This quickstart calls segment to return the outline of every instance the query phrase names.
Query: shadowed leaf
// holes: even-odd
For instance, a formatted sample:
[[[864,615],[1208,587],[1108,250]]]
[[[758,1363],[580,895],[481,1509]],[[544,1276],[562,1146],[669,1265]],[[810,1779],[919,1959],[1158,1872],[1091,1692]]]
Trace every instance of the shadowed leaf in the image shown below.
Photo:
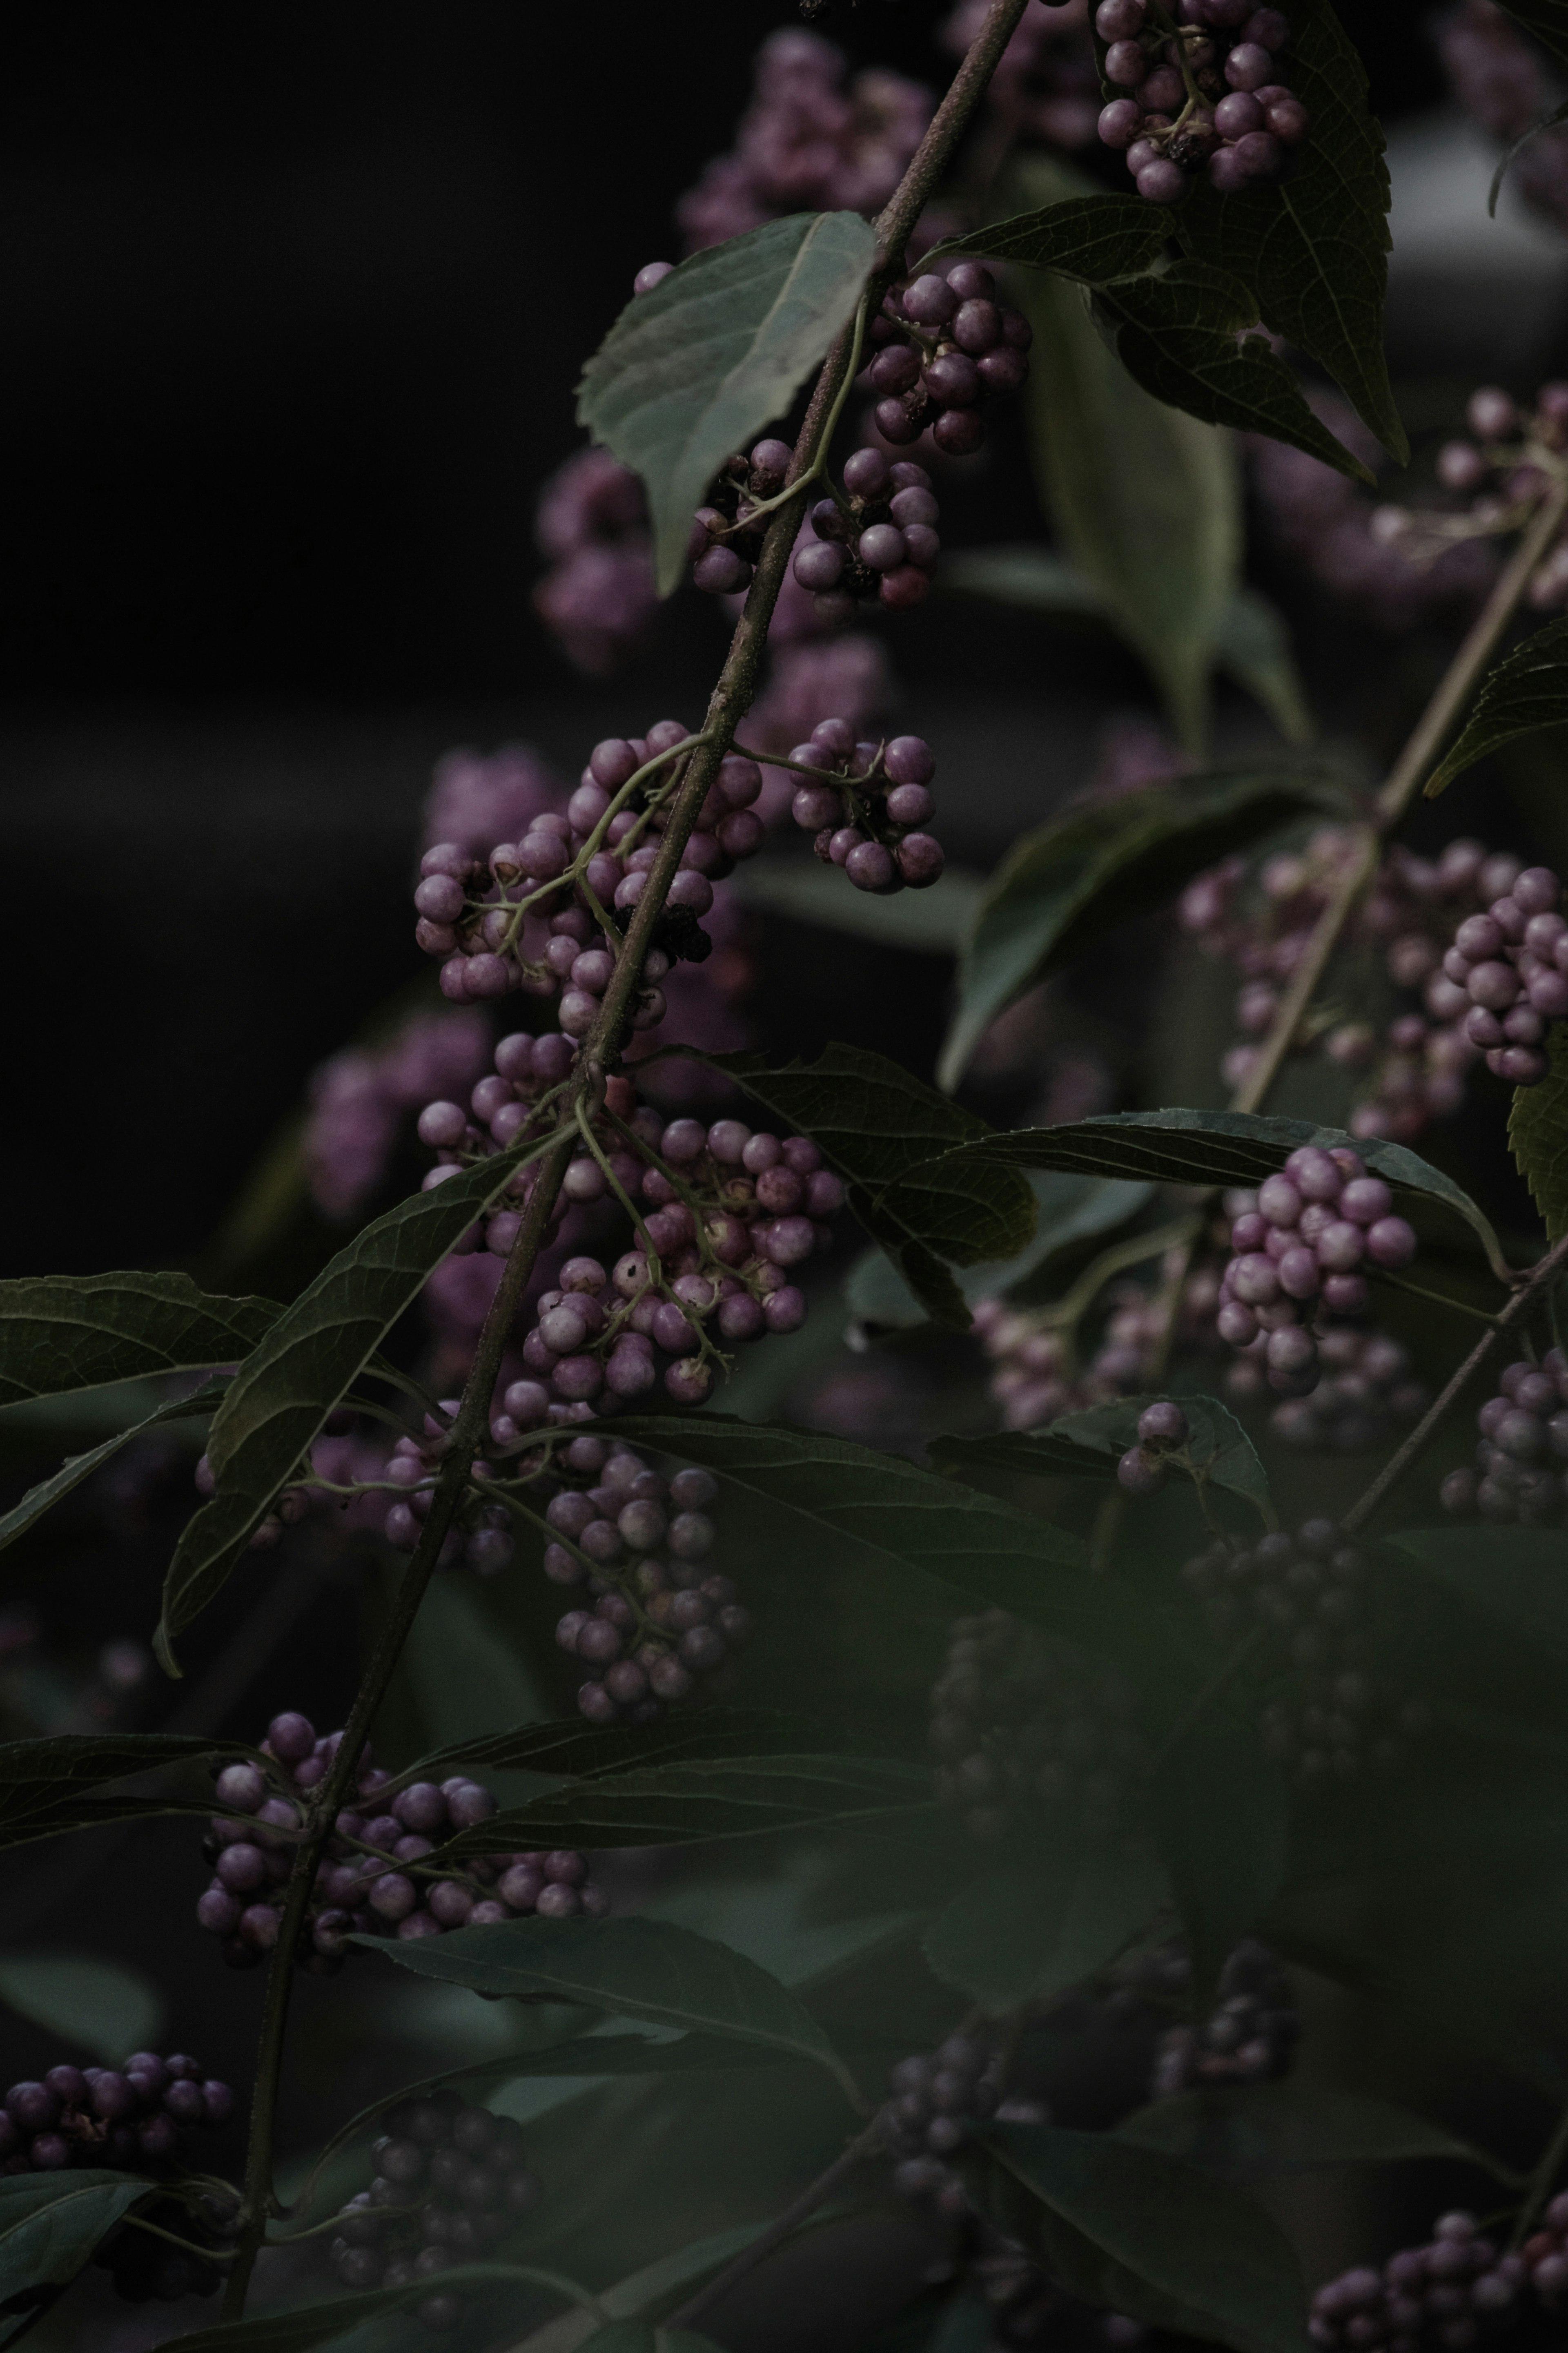
[[[1509,1139],[1512,1155],[1543,1221],[1549,1240],[1555,1242],[1568,1230],[1568,1021],[1553,1022],[1548,1033],[1549,1072],[1536,1087],[1515,1089],[1509,1124]]]
[[[1568,618],[1560,618],[1534,633],[1487,674],[1472,704],[1463,731],[1424,786],[1425,797],[1434,798],[1461,773],[1510,741],[1568,722]]]
[[[275,1302],[251,1297],[229,1298],[205,1293],[184,1274],[131,1271],[84,1277],[31,1277],[0,1282],[0,1407],[41,1397],[68,1394],[131,1379],[220,1366],[242,1358],[284,1311]]]

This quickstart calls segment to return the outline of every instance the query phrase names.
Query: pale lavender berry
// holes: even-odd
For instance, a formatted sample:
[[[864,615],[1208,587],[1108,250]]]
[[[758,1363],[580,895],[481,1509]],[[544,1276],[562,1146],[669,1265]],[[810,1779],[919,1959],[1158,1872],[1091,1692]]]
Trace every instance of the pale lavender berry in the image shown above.
[[[861,561],[879,572],[889,571],[905,562],[907,551],[903,532],[893,523],[873,525],[861,533],[857,551]]]
[[[1417,1239],[1414,1229],[1406,1220],[1397,1216],[1388,1216],[1379,1219],[1367,1229],[1366,1254],[1373,1264],[1386,1270],[1395,1270],[1410,1263],[1417,1250]]]
[[[413,897],[416,910],[423,917],[437,924],[450,925],[456,923],[462,913],[467,900],[462,883],[448,875],[434,874],[425,879],[416,888]]]
[[[803,1293],[794,1284],[784,1284],[767,1295],[762,1303],[768,1331],[775,1335],[784,1335],[798,1329],[805,1320],[806,1303]]]
[[[1253,95],[1240,91],[1233,91],[1215,105],[1214,117],[1215,128],[1225,139],[1237,139],[1248,132],[1262,131],[1266,126],[1265,110]]]
[[[1392,1210],[1393,1196],[1390,1187],[1381,1179],[1368,1176],[1352,1180],[1345,1187],[1339,1205],[1344,1218],[1361,1226],[1370,1227],[1387,1218]]]
[[[1157,1493],[1164,1484],[1166,1474],[1163,1465],[1142,1447],[1135,1447],[1121,1454],[1117,1466],[1117,1479],[1123,1491],[1144,1497]]]
[[[867,892],[886,892],[894,880],[897,871],[893,855],[884,845],[874,841],[865,841],[853,848],[845,861],[845,871],[853,887]]]
[[[1184,1411],[1172,1400],[1159,1400],[1143,1409],[1137,1425],[1137,1436],[1141,1443],[1175,1446],[1184,1443],[1189,1434],[1189,1427]]]
[[[925,740],[914,735],[900,735],[891,739],[887,745],[884,755],[884,769],[893,786],[929,785],[935,773],[935,756]]]
[[[674,1401],[684,1404],[700,1404],[706,1399],[712,1387],[713,1375],[711,1366],[692,1356],[679,1359],[668,1367],[664,1376],[664,1387]]]
[[[943,324],[952,319],[958,307],[958,297],[946,280],[933,273],[927,273],[916,279],[903,290],[901,304],[905,316],[919,324],[927,325]]]
[[[1273,73],[1273,60],[1268,49],[1256,41],[1245,40],[1233,47],[1226,59],[1224,69],[1226,80],[1233,90],[1251,92],[1270,80]]]
[[[1147,78],[1148,61],[1141,45],[1136,39],[1121,39],[1111,43],[1106,52],[1102,69],[1107,79],[1121,88],[1137,88]]]
[[[1185,195],[1188,185],[1186,174],[1170,159],[1158,159],[1147,164],[1138,173],[1135,183],[1139,195],[1148,201],[1163,205],[1175,204]]]
[[[825,592],[836,587],[843,573],[847,554],[841,546],[827,541],[818,541],[803,545],[795,554],[792,569],[799,586],[813,592]]]
[[[692,571],[693,585],[703,592],[719,595],[737,593],[750,582],[752,568],[735,549],[723,545],[711,545],[697,559]]]
[[[927,833],[917,831],[907,835],[897,844],[893,854],[900,878],[910,887],[917,889],[928,888],[939,880],[945,865],[945,853],[938,841]]]
[[[1111,150],[1125,151],[1139,134],[1143,111],[1137,100],[1130,98],[1112,100],[1102,110],[1097,121],[1100,141]]]
[[[661,261],[654,261],[643,266],[636,274],[633,283],[634,295],[643,295],[650,291],[673,271],[675,265]]]
[[[221,1805],[233,1813],[248,1815],[256,1811],[267,1797],[267,1784],[259,1769],[247,1760],[226,1766],[218,1776],[215,1787],[215,1793]]]
[[[868,447],[853,452],[845,464],[842,478],[846,491],[857,497],[874,498],[882,494],[889,481],[889,464],[879,450]]]

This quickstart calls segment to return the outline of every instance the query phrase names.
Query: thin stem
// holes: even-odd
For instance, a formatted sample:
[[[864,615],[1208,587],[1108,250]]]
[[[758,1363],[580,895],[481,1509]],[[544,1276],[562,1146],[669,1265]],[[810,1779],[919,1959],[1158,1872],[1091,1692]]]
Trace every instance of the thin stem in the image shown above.
[[[220,2264],[233,2262],[235,2250],[198,2245],[131,2211],[121,2218],[127,2224],[162,2239],[184,2252],[204,2261]]]
[[[488,1431],[490,1399],[510,1325],[576,1145],[575,1126],[549,1146],[485,1323],[426,1523],[366,1669],[330,1772],[315,1795],[310,1832],[295,1859],[266,1989],[245,2177],[245,2227],[223,2306],[224,2319],[239,2318],[272,2202],[273,2142],[294,1961],[318,1863],[357,1772],[360,1753],[412,1627],[468,1483],[469,1466]],[[602,1098],[604,1074],[618,1062],[653,934],[713,777],[754,694],[771,619],[796,533],[804,481],[826,445],[850,378],[855,330],[844,330],[819,374],[790,462],[786,498],[768,525],[742,611],[669,811],[657,857],[635,907],[594,1029],[581,1048],[571,1088],[574,1107]],[[990,8],[894,195],[875,225],[879,248],[865,306],[868,312],[900,262],[903,248],[1024,11],[1027,0],[991,0]]]
[[[755,2239],[660,2325],[667,2329],[689,2328],[710,2306],[743,2278],[834,2193],[839,2183],[881,2146],[880,2119],[875,2119]]]
[[[1568,1237],[1565,1233],[1538,1262],[1488,1331],[1484,1333],[1415,1429],[1406,1438],[1370,1487],[1344,1516],[1342,1525],[1348,1534],[1363,1525],[1405,1470],[1424,1448],[1437,1425],[1509,1329],[1525,1316],[1542,1290],[1568,1260]]]
[[[1568,2158],[1568,2107],[1564,2109],[1540,2161],[1531,2173],[1516,2216],[1510,2243],[1510,2251],[1517,2251],[1529,2236],[1536,2218],[1551,2196],[1552,2185]]]
[[[1372,1268],[1368,1270],[1373,1281],[1444,1306],[1472,1319],[1491,1324],[1498,1321],[1494,1312],[1476,1307],[1469,1303],[1414,1282],[1402,1275],[1384,1269]]]
[[[1479,681],[1536,567],[1553,541],[1568,510],[1568,482],[1560,482],[1547,496],[1455,656],[1384,785],[1377,804],[1378,822],[1384,832],[1401,818]]]
[[[484,1325],[427,1517],[365,1672],[329,1773],[315,1794],[309,1834],[299,1849],[287,1886],[276,1948],[269,1962],[253,2095],[244,2187],[246,2221],[222,2306],[225,2319],[242,2316],[250,2277],[273,2202],[272,2182],[275,2123],[296,1954],[319,1862],[358,1772],[360,1756],[465,1493],[472,1458],[488,1426],[489,1404],[513,1314],[534,1262],[575,1141],[570,1134],[559,1139],[542,1166]]]

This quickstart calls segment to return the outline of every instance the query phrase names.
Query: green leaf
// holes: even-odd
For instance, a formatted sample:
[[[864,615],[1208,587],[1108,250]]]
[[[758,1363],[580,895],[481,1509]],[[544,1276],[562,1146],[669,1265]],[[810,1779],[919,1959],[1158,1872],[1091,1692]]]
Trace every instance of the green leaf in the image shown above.
[[[620,1772],[636,1766],[754,1756],[764,1746],[781,1755],[798,1738],[803,1754],[822,1747],[827,1736],[823,1726],[781,1710],[712,1705],[692,1715],[664,1716],[646,1724],[595,1727],[578,1718],[525,1724],[510,1730],[442,1747],[396,1775],[395,1786],[477,1767],[587,1778]]]
[[[420,1609],[418,1641],[407,1644],[398,1662],[397,1688],[391,1704],[405,1696],[418,1729],[407,1736],[447,1746],[460,1733],[468,1736],[457,1745],[466,1746],[488,1734],[525,1736],[547,1719],[551,1704],[521,1642],[506,1638],[490,1609],[486,1587],[477,1579],[437,1577],[427,1590]]]
[[[1283,2082],[1186,2092],[1158,2100],[1127,2118],[1114,2129],[1117,2139],[1178,2158],[1229,2179],[1244,2180],[1346,2163],[1390,2163],[1429,2158],[1479,2165],[1505,2180],[1513,2178],[1484,2152],[1394,2102],[1318,2085]]]
[[[0,2180],[0,2324],[33,2315],[54,2301],[57,2294],[79,2275],[115,2224],[153,2186],[145,2179],[120,2172],[81,2169],[65,2173],[23,2174]],[[24,2332],[21,2327],[11,2327],[0,2341],[8,2344]]]
[[[1079,1243],[1126,1224],[1147,1206],[1152,1188],[1145,1185],[1045,1172],[1028,1172],[1037,1208],[1036,1233],[1026,1250],[1010,1260],[985,1262],[963,1270],[957,1279],[960,1293],[971,1310],[982,1301],[1039,1277],[1051,1261]],[[926,1321],[923,1309],[891,1260],[880,1250],[871,1249],[858,1260],[846,1279],[844,1296],[848,1314],[871,1326],[883,1329],[910,1329]]]
[[[1154,1398],[1146,1393],[1059,1418],[1040,1433],[1003,1432],[973,1438],[939,1436],[929,1444],[933,1459],[960,1470],[984,1467],[1034,1476],[1068,1475],[1114,1479],[1119,1458],[1135,1443],[1138,1417]],[[1264,1467],[1248,1436],[1230,1410],[1213,1398],[1183,1395],[1178,1401],[1188,1419],[1190,1436],[1185,1448],[1205,1482],[1246,1499],[1271,1529],[1279,1525]]]
[[[1244,584],[1238,587],[1225,613],[1216,649],[1221,667],[1255,698],[1287,741],[1298,744],[1309,742],[1315,733],[1313,718],[1295,660],[1288,622],[1276,606],[1259,591]]]
[[[178,1674],[172,1641],[221,1589],[260,1522],[325,1422],[433,1271],[478,1217],[507,1188],[517,1170],[548,1146],[534,1139],[495,1155],[438,1187],[414,1195],[361,1230],[279,1318],[237,1375],[213,1423],[206,1450],[218,1490],[186,1525],[167,1575],[155,1647],[167,1672]]]
[[[433,2293],[431,2281],[421,2280],[403,2288],[380,2289],[202,2328],[164,2340],[166,2353],[303,2353],[356,2332],[370,2322],[415,2306]],[[440,2291],[462,2295],[509,2285],[531,2285],[550,2290],[568,2303],[589,2304],[588,2292],[551,2272],[526,2265],[500,2263],[458,2264],[439,2275]]]
[[[160,1794],[103,1796],[96,1794],[106,1783],[170,1764],[257,1754],[245,1744],[183,1735],[59,1736],[0,1744],[0,1849],[42,1838],[155,1814],[211,1815],[213,1802],[167,1798]]]
[[[924,1813],[931,1805],[929,1775],[912,1765],[855,1757],[794,1755],[678,1762],[602,1775],[500,1813],[446,1841],[437,1851],[441,1861],[506,1851],[536,1851],[568,1846],[596,1848],[684,1843]]]
[[[995,2127],[986,2146],[996,2164],[979,2173],[985,2211],[1007,2235],[1018,2237],[1066,2287],[1098,2307],[1114,2309],[1160,2327],[1237,2348],[1237,2353],[1305,2353],[1306,2294],[1293,2250],[1279,2226],[1248,2196],[1197,2168],[1104,2135],[1047,2126]]]
[[[896,1259],[906,1279],[936,1323],[967,1330],[969,1312],[940,1261],[961,1265],[1011,1256],[1025,1246],[1035,1228],[1035,1198],[1023,1178],[999,1187],[989,1176],[942,1159],[949,1145],[991,1134],[986,1124],[883,1056],[833,1043],[810,1065],[795,1061],[775,1071],[759,1053],[721,1054],[701,1058],[731,1076],[749,1095],[812,1137],[828,1163],[852,1187],[851,1207],[875,1240]],[[921,1182],[912,1189],[904,1183],[919,1170]]]
[[[353,1937],[413,1972],[493,1995],[569,2002],[660,2026],[732,2038],[824,2065],[843,2084],[847,2076],[825,2032],[795,1996],[760,1966],[730,1947],[669,1923],[632,1916],[602,1920],[523,1918],[425,1939]]]
[[[1433,798],[1468,767],[1512,740],[1568,723],[1568,617],[1549,623],[1521,644],[1488,673],[1477,693],[1459,737],[1426,783],[1425,797]]]
[[[96,2059],[111,2067],[120,2065],[129,2052],[149,2048],[161,2028],[165,2007],[162,1991],[140,1972],[121,1964],[69,1954],[13,1954],[0,1956],[0,1999],[19,2016],[90,2051]]]
[[[1387,269],[1389,185],[1380,126],[1369,108],[1365,69],[1328,0],[1290,0],[1291,41],[1282,69],[1311,116],[1311,134],[1296,153],[1292,174],[1286,182],[1222,197],[1201,178],[1178,214],[1177,235],[1194,259],[1232,274],[1250,289],[1265,327],[1318,363],[1337,382],[1371,429],[1401,464],[1408,459],[1408,443],[1389,385],[1383,343],[1382,311]]]
[[[694,512],[721,464],[789,408],[802,383],[853,315],[876,250],[873,232],[857,213],[790,214],[694,255],[649,292],[632,298],[587,365],[579,390],[577,420],[644,480],[653,520],[659,592],[667,596],[680,579]]]
[[[184,1273],[131,1271],[84,1277],[29,1277],[0,1282],[0,1408],[36,1398],[72,1393],[125,1380],[225,1366],[248,1354],[283,1311],[274,1302],[254,1297],[229,1298],[205,1293]]]
[[[1211,2003],[1225,1962],[1238,1942],[1255,1928],[1284,1881],[1289,1834],[1289,1796],[1283,1772],[1265,1753],[1255,1713],[1213,1699],[1178,1729],[1147,1779],[1144,1799],[1146,1818],[1170,1880],[1190,1947],[1194,1997],[1201,2010]]]
[[[953,255],[971,254],[999,262],[1046,270],[1094,285],[1143,272],[1158,262],[1176,225],[1172,212],[1133,195],[1097,194],[1064,197],[943,242],[926,256],[922,267]]]
[[[1052,549],[1025,543],[944,553],[941,582],[944,592],[973,595],[1067,620],[1117,627],[1116,613],[1086,575]],[[1315,730],[1282,614],[1258,591],[1242,583],[1236,587],[1219,624],[1213,652],[1219,667],[1254,696],[1289,742],[1309,742]],[[896,907],[906,903],[906,894],[876,905]]]
[[[224,1396],[227,1384],[226,1377],[208,1380],[188,1397],[165,1403],[146,1417],[80,1455],[67,1458],[58,1471],[29,1490],[10,1511],[0,1516],[0,1550],[16,1540],[62,1499],[81,1484],[130,1441],[161,1423],[196,1417],[212,1410]]]
[[[1366,1166],[1405,1198],[1401,1207],[1421,1200],[1453,1212],[1476,1231],[1499,1278],[1512,1281],[1494,1229],[1479,1207],[1449,1177],[1403,1145],[1282,1117],[1215,1110],[1172,1109],[1112,1114],[1049,1128],[994,1134],[977,1143],[956,1147],[952,1156],[972,1162],[993,1157],[1010,1166],[1058,1169],[1180,1185],[1255,1187],[1283,1166],[1290,1153],[1304,1145],[1356,1150]]]
[[[1549,1062],[1548,1075],[1536,1086],[1515,1088],[1507,1133],[1512,1155],[1542,1219],[1548,1238],[1554,1243],[1568,1230],[1568,1022],[1557,1021],[1551,1026],[1546,1041]]]
[[[887,897],[845,889],[842,874],[815,859],[773,855],[747,862],[735,878],[735,890],[746,902],[800,923],[847,933],[883,946],[936,955],[956,955],[985,886],[982,875],[948,866],[937,889],[900,892]]]
[[[1199,753],[1208,733],[1208,680],[1241,560],[1241,501],[1237,454],[1224,436],[1151,396],[1127,373],[1092,322],[1080,289],[1051,275],[1017,273],[1010,283],[1035,332],[1033,364],[1023,396],[1033,469],[1063,554],[1092,588],[1107,617],[1156,679],[1181,742]],[[1037,156],[1015,167],[1017,186],[1042,198],[1081,185],[1075,176]]]
[[[0,1849],[6,1849],[47,1838],[117,1826],[132,1820],[174,1815],[201,1820],[211,1817],[212,1800],[204,1801],[162,1798],[87,1796],[82,1798],[62,1797],[50,1801],[41,1800],[37,1810],[24,1814],[0,1814]]]
[[[957,1007],[938,1067],[939,1083],[954,1088],[984,1033],[998,1014],[1058,966],[1074,960],[1118,924],[1168,903],[1194,875],[1311,809],[1344,814],[1344,793],[1328,776],[1267,772],[1200,776],[1154,784],[1066,812],[1019,839],[990,881],[960,964]]]
[[[1568,1579],[1565,1576],[1564,1540],[1561,1530],[1451,1525],[1400,1533],[1387,1541],[1416,1560],[1451,1592],[1519,1637],[1532,1655],[1568,1666]]]
[[[1048,2003],[1106,1968],[1170,1900],[1163,1871],[1145,1853],[1101,1839],[1087,1841],[1071,1837],[1046,1846],[1027,1865],[996,1867],[969,1884],[934,1922],[921,1941],[926,1958],[938,1977],[992,2010],[1012,2008],[1027,2000]]]
[[[760,1500],[773,1514],[782,1533],[819,1552],[825,1542],[846,1543],[873,1556],[921,1572],[942,1586],[1014,1610],[1029,1620],[1078,1635],[1100,1624],[1100,1587],[1085,1574],[1086,1552],[1077,1537],[908,1461],[827,1434],[741,1422],[706,1412],[690,1417],[628,1416],[617,1419],[617,1436],[701,1465]]]
[[[1152,396],[1208,424],[1262,434],[1294,446],[1354,480],[1372,484],[1375,479],[1359,459],[1344,448],[1314,414],[1293,375],[1264,335],[1247,332],[1258,325],[1258,305],[1243,280],[1202,261],[1185,261],[1159,275],[1127,280],[1096,291],[1091,299],[1092,314],[1128,372]]]

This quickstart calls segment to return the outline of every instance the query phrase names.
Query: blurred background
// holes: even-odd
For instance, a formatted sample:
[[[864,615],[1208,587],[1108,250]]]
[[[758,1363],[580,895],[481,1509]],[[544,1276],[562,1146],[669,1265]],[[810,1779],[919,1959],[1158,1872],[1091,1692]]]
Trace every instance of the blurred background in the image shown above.
[[[576,376],[649,259],[679,257],[675,205],[731,137],[763,38],[800,17],[784,0],[685,0],[679,8],[289,6],[244,17],[63,4],[13,26],[0,103],[0,301],[11,353],[0,384],[9,479],[0,596],[0,838],[8,868],[3,1274],[187,1266],[212,1287],[288,1295],[342,1239],[300,1177],[300,1119],[310,1072],[400,1008],[439,1002],[412,939],[408,889],[433,764],[452,747],[527,744],[570,782],[596,738],[699,713],[729,627],[722,607],[684,590],[611,675],[584,676],[535,610],[540,491],[583,442],[573,415]],[[189,1680],[171,1694],[145,1653],[158,1578],[187,1503],[194,1445],[172,1439],[13,1554],[0,1592],[0,1712],[10,1733],[122,1723],[247,1734],[285,1704],[341,1722],[365,1597],[359,1573],[312,1553],[247,1570],[192,1638]],[[1343,0],[1389,138],[1394,192],[1389,360],[1422,468],[1479,378],[1525,389],[1568,364],[1568,206],[1511,182],[1489,219],[1497,114],[1444,69],[1441,12],[1408,0]],[[1094,776],[1168,773],[1174,761],[1152,684],[1116,638],[947,589],[884,635],[891,712],[938,749],[943,837],[959,887]],[[27,1850],[0,1862],[5,1953],[111,1952],[140,1975],[100,1986],[103,2047],[149,2035],[147,1985],[217,2073],[246,2074],[259,1987],[228,1978],[187,1923],[199,1879],[186,1834],[157,1824],[113,1841]],[[805,918],[786,880],[750,891],[742,1017],[753,1042],[783,1051],[847,1038],[931,1073],[949,1008],[952,931],[906,929],[879,946]],[[1367,775],[1402,735],[1451,643],[1451,610],[1368,626],[1369,586],[1316,569],[1280,494],[1248,475],[1249,575],[1287,620],[1319,735]],[[974,1098],[995,1118],[1066,1117],[1136,1093],[1138,1056],[1107,1043],[1115,1024],[1152,1034],[1132,976],[1127,1000],[1078,1008],[1102,1065],[1082,1075],[1058,1026],[997,1053]],[[1046,541],[1018,412],[942,490],[949,547]],[[767,1411],[814,1390],[822,1420],[904,1443],[908,1394],[837,1345],[843,1314],[825,1304],[826,1335],[739,1410]],[[945,0],[867,0],[816,22],[848,56],[938,88],[951,69]],[[502,1720],[541,1701],[454,1628],[434,1687],[399,1695],[409,1736],[476,1707]],[[15,1489],[120,1421],[119,1418],[0,1422],[0,1461]],[[395,2045],[441,2064],[443,2021],[389,1992],[365,2005],[365,2083]],[[12,2077],[59,2055],[59,2034],[0,1956],[0,2047]],[[1282,747],[1257,699],[1220,682],[1215,736],[1222,757]],[[136,2349],[155,2337],[106,2306],[58,2342]],[[1531,833],[1556,775],[1519,769],[1502,832]],[[1118,186],[1116,159],[1066,141],[1075,166]],[[289,2129],[323,2123],[301,2094]]]

